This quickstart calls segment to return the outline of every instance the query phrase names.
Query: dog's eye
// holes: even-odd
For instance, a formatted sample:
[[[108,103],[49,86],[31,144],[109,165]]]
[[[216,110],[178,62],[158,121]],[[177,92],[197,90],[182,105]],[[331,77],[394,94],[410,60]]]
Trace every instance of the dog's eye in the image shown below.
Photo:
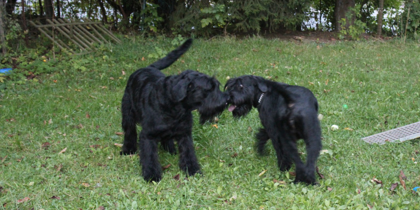
[[[192,84],[189,84],[188,87],[188,89],[191,89],[192,88]]]
[[[238,86],[241,88],[243,88],[243,85],[241,84]]]

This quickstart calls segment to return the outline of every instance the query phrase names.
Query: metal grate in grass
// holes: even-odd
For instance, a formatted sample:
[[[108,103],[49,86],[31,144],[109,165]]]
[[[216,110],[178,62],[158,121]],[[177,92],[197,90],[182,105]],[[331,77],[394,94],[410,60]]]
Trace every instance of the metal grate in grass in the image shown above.
[[[383,144],[386,142],[390,142],[399,141],[401,142],[413,139],[418,138],[420,137],[420,122],[416,122],[418,123],[415,123],[404,126],[387,131],[369,136],[361,139],[368,143],[373,144],[371,143]]]

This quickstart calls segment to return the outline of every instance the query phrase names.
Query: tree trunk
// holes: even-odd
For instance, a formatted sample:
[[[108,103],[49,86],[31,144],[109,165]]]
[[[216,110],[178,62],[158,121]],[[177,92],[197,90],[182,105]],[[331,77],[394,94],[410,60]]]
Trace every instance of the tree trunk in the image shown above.
[[[334,12],[335,22],[335,31],[339,32],[340,31],[342,26],[341,25],[339,21],[344,18],[345,20],[346,18],[346,13],[349,9],[351,7],[355,7],[355,0],[336,0]],[[346,20],[346,27],[347,27],[352,24],[354,20]]]
[[[17,0],[8,0],[6,4],[6,12],[7,14],[12,15],[13,12],[15,8],[15,6],[17,2]]]
[[[3,19],[5,16],[5,1],[1,0],[0,1],[0,39],[1,45],[0,47],[2,51],[3,56],[5,56],[6,52],[5,32],[3,23],[4,23]]]
[[[24,33],[24,38],[26,47],[28,47],[28,42],[27,31],[28,33],[27,28],[27,26],[25,14],[25,5],[23,0],[21,2],[22,11],[21,16],[22,20],[22,24]]]
[[[46,18],[49,19],[53,19],[53,5],[52,0],[44,0],[44,7],[46,15]]]
[[[105,24],[107,23],[107,20],[106,11],[104,7],[104,5],[102,1],[103,0],[98,0],[98,4],[100,5],[100,9],[102,16],[102,23]]]
[[[377,19],[378,26],[377,27],[377,35],[380,36],[381,36],[382,31],[383,17],[383,10],[384,0],[379,0],[379,7]]]
[[[43,8],[42,0],[39,0],[40,14],[38,14],[42,17],[44,13]]]
[[[60,0],[57,0],[57,16],[55,17],[60,18],[61,14],[59,13],[61,13],[60,6]]]

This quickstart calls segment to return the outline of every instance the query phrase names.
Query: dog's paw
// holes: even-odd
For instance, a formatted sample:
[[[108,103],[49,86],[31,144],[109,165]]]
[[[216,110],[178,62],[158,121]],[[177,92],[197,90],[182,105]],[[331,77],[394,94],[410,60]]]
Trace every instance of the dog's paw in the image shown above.
[[[305,171],[297,171],[296,173],[296,177],[294,181],[295,184],[302,183],[309,185],[314,185],[318,184],[316,182],[315,174],[311,172],[312,173],[309,173]]]
[[[285,172],[285,171],[289,171],[291,168],[292,164],[290,163],[283,162],[279,164],[280,171]]]
[[[129,155],[136,154],[136,151],[134,150],[122,150],[121,152],[120,150],[120,155]]]
[[[143,177],[145,181],[150,182],[157,182],[161,181],[162,177],[161,175],[153,174],[149,174],[151,175],[146,175]]]

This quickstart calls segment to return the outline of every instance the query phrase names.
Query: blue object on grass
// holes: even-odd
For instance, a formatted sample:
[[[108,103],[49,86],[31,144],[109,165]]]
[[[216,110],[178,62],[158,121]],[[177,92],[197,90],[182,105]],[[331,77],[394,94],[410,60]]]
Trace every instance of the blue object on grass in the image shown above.
[[[5,73],[3,74],[10,73],[11,70],[12,72],[12,68],[7,68],[3,69],[0,69],[0,73]]]
[[[413,191],[417,192],[417,191],[420,187],[415,187],[414,186]]]

